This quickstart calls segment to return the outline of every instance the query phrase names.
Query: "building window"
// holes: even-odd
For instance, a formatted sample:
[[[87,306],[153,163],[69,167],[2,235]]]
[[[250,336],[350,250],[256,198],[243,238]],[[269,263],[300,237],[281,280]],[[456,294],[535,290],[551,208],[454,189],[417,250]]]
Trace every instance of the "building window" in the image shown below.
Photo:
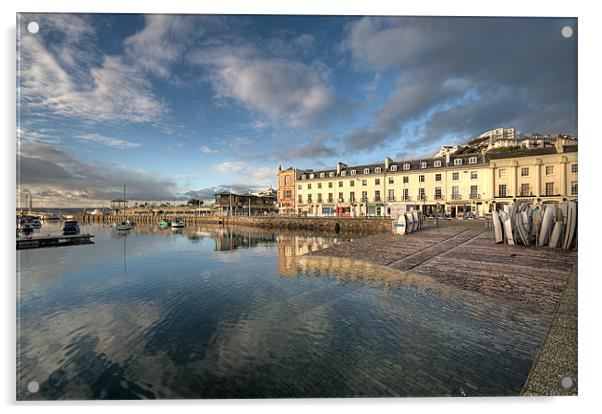
[[[369,174],[370,173],[370,169],[369,168],[365,168],[364,170],[364,174]]]
[[[571,167],[571,171],[573,174],[577,174],[578,172],[578,164],[572,164]]]
[[[462,165],[462,159],[458,158],[456,159],[454,159],[454,165]]]
[[[425,189],[423,188],[419,188],[418,197],[419,200],[425,200],[426,198],[425,193]]]
[[[459,186],[452,186],[452,198],[453,200],[457,200],[460,199],[459,188]]]
[[[395,200],[394,195],[394,189],[389,189],[388,192],[388,201],[393,201]]]
[[[407,201],[408,199],[409,201],[409,189],[405,188],[403,190],[403,200]]]
[[[442,174],[441,173],[437,173],[436,175],[435,173],[435,181],[441,181],[442,177]]]
[[[397,171],[397,165],[392,165],[390,168],[391,171]]]
[[[362,201],[365,201],[363,202],[367,201],[367,191],[362,191]]]
[[[362,179],[362,186],[367,186],[367,179]]]
[[[315,175],[313,173],[311,174],[310,175],[310,179],[314,179]]]
[[[452,180],[459,180],[459,172],[453,172],[452,175]]]
[[[349,201],[353,203],[354,201],[355,203],[355,192],[350,192],[350,197]]]
[[[441,187],[435,187],[435,199],[438,200],[442,199],[442,194]]]
[[[328,182],[328,188],[332,188],[333,186],[333,182]]]
[[[351,175],[356,175],[356,170],[351,170]]]
[[[521,168],[521,177],[528,177],[529,175],[529,168],[527,167],[525,168]]]
[[[380,185],[380,179],[378,178],[376,179],[375,180],[375,185]]]
[[[325,173],[320,173],[320,178],[324,178],[325,177]]]
[[[303,179],[301,180],[305,180],[307,177],[304,173],[301,178]]]
[[[471,180],[475,180],[478,179],[478,172],[476,171],[471,171]]]
[[[390,177],[388,179],[388,183],[390,184],[394,184],[394,178]]]
[[[301,194],[299,194],[298,197],[298,203],[303,203],[303,198]]]
[[[341,172],[341,176],[346,176],[346,171],[344,170],[342,171]]]
[[[548,175],[553,175],[554,173],[554,166],[546,166],[545,171],[547,176]]]
[[[290,189],[286,189],[284,192],[284,199],[288,199],[287,200],[292,198],[292,191]]]
[[[285,176],[284,179],[284,185],[287,186],[290,184],[290,178],[289,176]]]
[[[468,164],[476,164],[477,162],[477,157],[470,157],[468,162],[470,163]]]
[[[529,183],[522,183],[521,186],[520,191],[520,195],[523,196],[529,196],[530,194],[530,187]]]
[[[434,167],[441,167],[441,161],[439,160],[435,161],[434,162]]]
[[[409,183],[409,178],[408,176],[404,176],[403,179],[403,183],[405,184]]]
[[[312,194],[308,194],[307,198],[307,202],[310,203],[312,203]]]
[[[505,178],[506,176],[506,170],[504,169],[500,169],[498,172],[498,177],[501,178]]]
[[[506,185],[504,184],[500,184],[498,187],[498,197],[506,197]]]
[[[338,184],[339,187],[343,187],[343,181],[339,181]]]
[[[427,162],[421,162],[421,168],[427,168]]]
[[[320,189],[322,188],[322,183],[321,182],[317,184],[317,188]]]
[[[355,181],[353,180],[352,179],[349,183],[350,187],[354,187],[354,185]]]
[[[308,185],[307,183],[307,188],[309,191],[312,187],[312,184],[310,183]]]
[[[546,182],[545,187],[545,195],[548,196],[554,195],[554,183],[552,182]]]
[[[375,173],[381,173],[382,170],[381,167],[376,167],[375,169]]]
[[[423,175],[419,175],[419,182],[425,182],[425,176]]]
[[[403,170],[409,170],[410,168],[410,164],[406,163],[407,164],[403,164]]]
[[[576,196],[578,195],[578,182],[576,181],[572,181],[571,184],[571,195]],[[574,164],[575,166],[577,165],[575,164]]]
[[[322,194],[320,193],[318,193],[317,198],[317,202],[320,203],[322,202]]]
[[[298,190],[302,190],[302,186],[300,183],[298,186]]]
[[[330,172],[329,175],[330,178],[334,177],[334,172]]]
[[[331,203],[333,202],[333,193],[328,193],[328,202]]]
[[[476,199],[479,197],[478,190],[478,186],[476,185],[471,185],[470,190],[470,198],[472,199]]]
[[[379,201],[381,200],[380,191],[376,190],[375,192],[374,201]]]

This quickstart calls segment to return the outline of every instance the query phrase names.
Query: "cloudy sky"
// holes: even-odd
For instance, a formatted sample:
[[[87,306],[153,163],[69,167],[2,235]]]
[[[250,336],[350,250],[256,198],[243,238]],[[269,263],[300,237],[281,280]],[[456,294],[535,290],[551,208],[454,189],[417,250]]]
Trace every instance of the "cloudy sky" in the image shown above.
[[[125,15],[22,14],[18,34],[18,169],[21,188],[30,190],[39,204],[60,206],[99,205],[120,195],[125,182],[131,200],[183,200],[193,196],[210,199],[216,189],[246,190],[276,185],[277,166],[311,168],[333,166],[338,160],[350,163],[377,162],[389,156],[399,160],[433,153],[440,145],[462,143],[482,131],[510,125],[525,133],[577,133],[577,28],[575,19],[387,17]],[[38,34],[27,33],[26,24],[34,20],[41,25]],[[560,29],[568,24],[576,34],[570,38],[562,37]]]

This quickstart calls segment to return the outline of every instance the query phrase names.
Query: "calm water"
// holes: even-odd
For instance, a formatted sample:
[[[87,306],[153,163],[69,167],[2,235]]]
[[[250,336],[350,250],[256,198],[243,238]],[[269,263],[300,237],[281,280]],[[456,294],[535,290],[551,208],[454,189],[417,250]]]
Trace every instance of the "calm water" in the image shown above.
[[[322,397],[436,395],[513,395],[519,393],[544,332],[537,315],[473,294],[448,288],[420,277],[352,261],[298,256],[346,238],[340,235],[268,232],[254,229],[208,227],[188,228],[180,232],[139,225],[126,236],[108,227],[86,226],[81,230],[95,234],[95,244],[19,251],[18,256],[18,334],[17,387],[19,399]],[[41,390],[33,395],[26,390],[29,381],[38,381]],[[59,227],[44,226],[41,233],[55,232]]]

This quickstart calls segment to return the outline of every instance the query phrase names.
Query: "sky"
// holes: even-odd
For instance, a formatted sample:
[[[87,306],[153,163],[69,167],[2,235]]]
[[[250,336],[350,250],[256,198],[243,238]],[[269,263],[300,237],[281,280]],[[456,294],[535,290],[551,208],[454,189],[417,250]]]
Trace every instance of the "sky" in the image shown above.
[[[127,199],[142,201],[211,200],[218,189],[240,192],[277,186],[277,168],[332,168],[338,160],[350,164],[380,162],[387,156],[400,160],[432,155],[440,146],[463,143],[481,132],[500,127],[514,127],[523,133],[577,134],[577,21],[569,18],[491,18],[304,16],[67,14],[21,14],[17,24],[17,156],[18,202],[23,204],[25,189],[33,194],[34,206],[102,206],[123,195],[123,183],[127,186]],[[40,29],[35,35],[25,29],[29,22],[38,21]],[[568,39],[560,34],[563,26],[572,26],[574,35]]]

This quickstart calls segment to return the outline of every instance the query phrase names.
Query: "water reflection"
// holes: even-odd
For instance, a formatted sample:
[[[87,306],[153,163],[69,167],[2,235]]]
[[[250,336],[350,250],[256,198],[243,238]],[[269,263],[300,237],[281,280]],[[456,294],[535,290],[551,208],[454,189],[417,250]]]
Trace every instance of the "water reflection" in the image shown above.
[[[543,334],[540,314],[528,313],[470,293],[447,288],[418,275],[344,259],[304,256],[308,252],[350,239],[352,235],[211,226],[190,227],[176,231],[141,225],[124,234],[108,227],[92,226],[84,230],[96,234],[95,245],[77,246],[21,251],[19,278],[18,397],[22,399],[312,397],[424,395],[505,395],[519,392]],[[33,379],[41,384],[38,394],[27,393],[26,384]]]

